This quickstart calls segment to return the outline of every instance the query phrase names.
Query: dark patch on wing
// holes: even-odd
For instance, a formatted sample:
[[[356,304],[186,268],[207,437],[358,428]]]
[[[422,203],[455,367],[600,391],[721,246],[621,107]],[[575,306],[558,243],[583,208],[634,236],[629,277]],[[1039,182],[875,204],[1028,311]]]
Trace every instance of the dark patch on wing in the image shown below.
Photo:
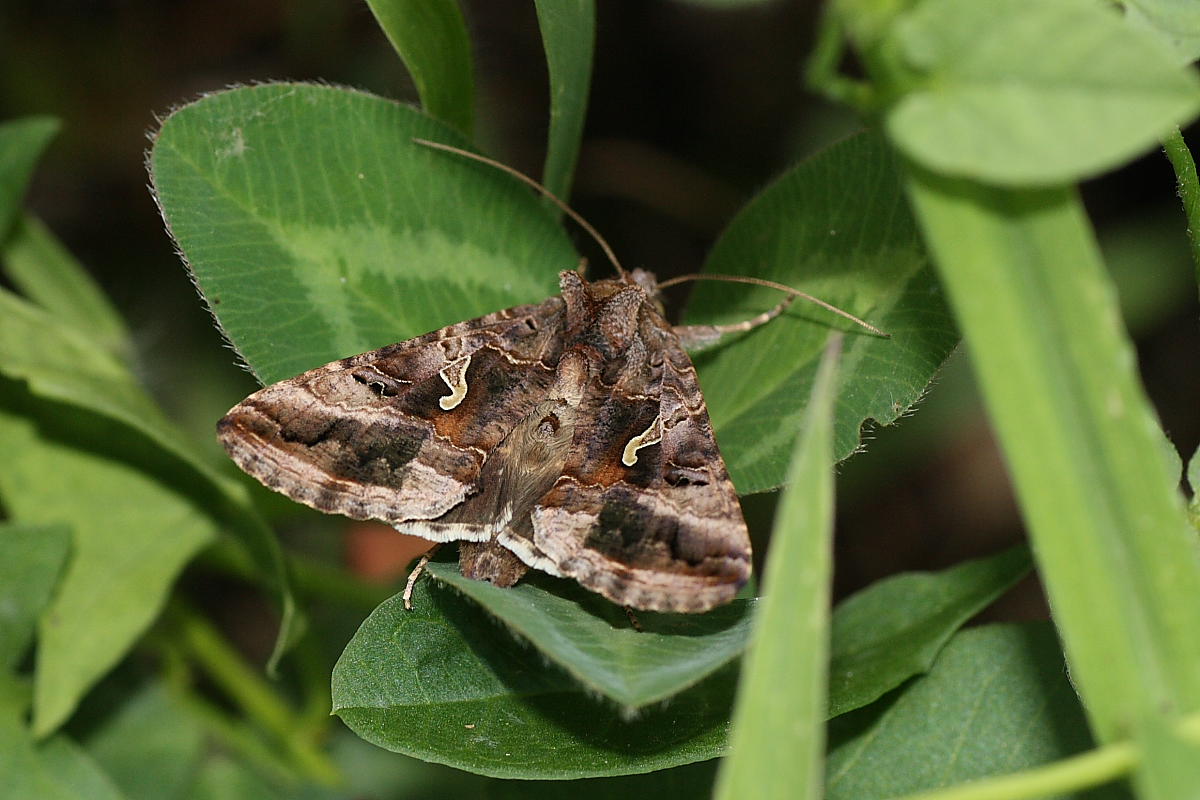
[[[635,504],[634,497],[620,497],[625,492],[614,493],[610,490],[598,516],[596,525],[589,532],[584,542],[584,547],[597,551],[615,563],[632,568],[645,568],[661,564],[668,553],[673,553],[680,530],[678,520],[671,517],[657,515]]]

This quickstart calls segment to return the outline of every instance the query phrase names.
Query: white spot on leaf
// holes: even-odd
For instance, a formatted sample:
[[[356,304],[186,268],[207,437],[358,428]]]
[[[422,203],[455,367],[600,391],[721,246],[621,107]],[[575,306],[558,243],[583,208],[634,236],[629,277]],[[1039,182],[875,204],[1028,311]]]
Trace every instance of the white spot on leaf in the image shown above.
[[[234,127],[231,132],[222,137],[227,143],[226,145],[217,149],[216,153],[217,157],[222,159],[243,156],[248,149],[246,143],[242,129],[239,127]]]

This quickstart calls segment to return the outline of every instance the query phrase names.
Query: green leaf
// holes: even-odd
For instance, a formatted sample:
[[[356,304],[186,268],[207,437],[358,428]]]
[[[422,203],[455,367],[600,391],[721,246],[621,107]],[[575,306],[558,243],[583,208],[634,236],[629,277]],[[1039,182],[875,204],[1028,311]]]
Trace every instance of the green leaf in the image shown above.
[[[333,711],[362,738],[387,749],[480,774],[503,778],[554,779],[611,776],[645,772],[710,759],[722,753],[734,678],[733,670],[722,670],[660,708],[648,709],[631,719],[594,697],[565,673],[550,666],[500,629],[455,592],[431,587],[432,581],[418,582],[412,612],[404,610],[399,595],[384,603],[363,623],[333,669]]]
[[[580,780],[549,781],[491,780],[486,791],[487,800],[609,800],[622,797],[643,798],[701,798],[711,796],[718,761],[713,760],[640,775]]]
[[[1165,43],[1176,54],[1179,65],[1186,65],[1200,58],[1200,6],[1192,0],[1123,0],[1127,20],[1134,26],[1148,31]]]
[[[54,777],[56,783],[65,789],[69,797],[91,800],[123,800],[125,796],[95,761],[73,740],[63,735],[56,735],[36,747],[44,770]]]
[[[539,300],[554,292],[556,271],[577,265],[577,257],[562,230],[524,185],[497,170],[413,143],[414,136],[466,143],[451,130],[409,108],[365,94],[322,86],[278,84],[221,92],[178,110],[165,121],[152,150],[151,167],[157,195],[168,224],[226,335],[261,379],[271,383],[325,363],[511,305]]]
[[[831,718],[869,704],[914,675],[926,673],[950,638],[967,622],[1020,580],[1031,569],[1028,549],[1022,546],[985,558],[966,562],[938,573],[907,573],[881,580],[843,601],[833,616],[829,714]]]
[[[38,616],[49,600],[66,560],[70,544],[70,529],[62,525],[43,526],[14,523],[0,523],[0,671],[7,671],[17,666],[29,644]]]
[[[973,362],[1027,522],[1039,568],[1077,684],[1098,739],[1106,743],[1141,735],[1200,708],[1200,576],[1194,531],[1187,525],[1176,474],[1164,454],[1164,437],[1138,379],[1134,348],[1121,327],[1119,311],[1080,200],[1072,190],[1016,191],[991,188],[919,172],[911,178],[911,194],[970,346]],[[1165,751],[1146,748],[1147,757],[1134,783],[1149,797],[1172,795],[1153,790]],[[1200,785],[1200,761],[1192,761],[1194,785]]]
[[[921,0],[832,0],[831,9],[837,16],[839,25],[845,28],[851,40],[860,48],[866,50],[874,47],[878,42],[890,29],[896,17],[908,9],[918,4]]]
[[[621,608],[572,582],[532,573],[514,588],[500,588],[486,582],[464,578],[455,564],[431,562],[427,567],[432,575],[483,606],[515,633],[589,689],[599,693],[632,710],[670,697],[692,686],[738,657],[744,648],[752,617],[753,601],[738,600],[704,615],[637,613],[643,632],[634,631]]]
[[[91,800],[123,800],[120,792],[95,763],[70,740],[61,734],[39,744],[35,742],[23,721],[26,701],[8,673],[0,673],[0,782],[6,800],[77,800],[82,797]]]
[[[433,576],[471,598],[537,650],[584,685],[627,707],[641,706],[676,694],[740,655],[746,644],[754,601],[739,600],[705,615],[638,614],[645,632],[637,635],[628,629],[626,617],[619,608],[570,581],[533,573],[515,587],[504,589],[462,577],[454,563],[432,562],[427,566]],[[830,718],[872,702],[914,675],[927,671],[939,651],[954,633],[1030,570],[1027,550],[1021,546],[991,557],[965,563],[939,573],[904,573],[877,582],[839,604],[833,613],[829,713]]]
[[[38,747],[24,729],[15,720],[0,720],[0,780],[4,781],[4,796],[9,800],[78,800],[82,797],[97,800],[120,800],[123,796],[90,762],[75,759],[77,752],[68,744],[60,743],[60,736]]]
[[[159,445],[190,463],[202,463],[192,451],[192,444],[171,426],[155,403],[137,383],[127,367],[112,353],[101,348],[81,330],[65,325],[52,314],[0,288],[0,373],[28,382],[31,390],[42,397],[80,406],[104,415],[139,430],[156,441]]]
[[[155,800],[166,797],[183,797],[192,784],[204,752],[204,733],[198,721],[175,701],[164,686],[152,682],[131,696],[95,730],[90,732],[81,744],[131,800]]]
[[[1163,147],[1175,173],[1177,192],[1181,202],[1188,227],[1187,231],[1195,283],[1200,284],[1200,204],[1200,181],[1193,156],[1181,131],[1177,129],[1165,137]]]
[[[189,800],[274,800],[281,796],[248,768],[224,756],[217,756],[206,761],[196,777],[188,796]],[[316,793],[315,797],[322,797]]]
[[[85,334],[90,341],[117,355],[125,355],[129,348],[128,333],[123,320],[91,276],[53,235],[40,220],[29,214],[19,219],[1,253],[5,273],[16,287],[30,300],[52,314],[58,321],[67,323]]]
[[[474,107],[474,83],[472,69],[471,43],[462,13],[456,0],[367,0],[368,5],[394,48],[410,72],[425,110],[430,116],[439,119],[470,136],[473,127]]]
[[[1200,6],[1190,0],[1120,0],[1127,10],[1136,10],[1146,17],[1152,20],[1164,30],[1190,35],[1200,35]]]
[[[715,796],[721,800],[752,796],[762,798],[820,798],[826,714],[834,492],[832,469],[833,407],[841,339],[837,338],[827,347],[820,364],[788,476],[788,487],[779,504],[764,581],[765,591],[739,687],[730,744],[731,755],[722,763]]]
[[[583,131],[589,93],[595,38],[595,0],[534,0],[549,72],[550,92],[550,118],[547,151],[542,180],[545,187],[563,201],[568,198]]]
[[[41,764],[32,740],[16,721],[5,719],[0,722],[0,753],[0,778],[4,779],[7,796],[16,800],[74,800],[74,796]]]
[[[319,365],[522,302],[538,301],[555,292],[557,271],[576,267],[578,259],[565,235],[534,195],[513,178],[492,168],[412,143],[415,136],[466,146],[453,131],[407,107],[361,93],[321,86],[276,83],[213,94],[170,115],[157,136],[151,155],[153,179],[168,224],[225,333],[263,382],[272,383]]]
[[[945,647],[930,673],[898,692],[891,702],[878,704],[839,719],[832,727],[826,775],[826,797],[830,800],[868,800],[893,797],[1035,766],[1084,750],[1091,744],[1080,705],[1068,680],[1052,627],[1043,623],[986,626],[961,632]]]
[[[1124,23],[1112,10],[1093,0],[925,0],[897,21],[884,48],[894,62],[888,79],[901,82],[903,93],[886,114],[887,131],[898,147],[917,162],[936,172],[1009,185],[1042,185],[1072,182],[1110,170],[1152,147],[1175,126],[1189,121],[1200,109],[1200,81],[1193,72],[1181,70],[1164,48]]]
[[[74,533],[73,555],[52,602],[39,619],[33,731],[39,737],[53,731],[69,716],[84,693],[119,660],[156,617],[183,565],[216,535],[213,521],[186,496],[168,485],[170,469],[162,469],[157,449],[146,443],[120,441],[126,432],[118,427],[107,446],[94,440],[104,434],[95,421],[61,406],[44,403],[34,404],[12,382],[0,382],[0,452],[6,453],[4,469],[0,471],[0,496],[15,521],[41,525],[68,524]],[[115,447],[130,461],[114,459],[109,451]]]
[[[30,177],[38,159],[49,142],[59,130],[60,124],[56,118],[40,116],[21,119],[0,124],[0,243],[2,243],[18,211]]]
[[[1191,499],[1188,510],[1191,523],[1193,528],[1200,532],[1200,447],[1198,447],[1189,460],[1187,464],[1185,477],[1192,493]]]
[[[760,492],[781,485],[821,353],[833,328],[847,330],[835,424],[835,459],[846,459],[860,444],[860,428],[868,418],[883,426],[893,422],[914,404],[958,339],[907,207],[892,151],[876,136],[865,134],[849,138],[788,171],[740,212],[718,242],[705,265],[705,272],[748,274],[778,281],[808,292],[868,320],[892,335],[881,339],[817,307],[797,302],[780,318],[741,337],[732,337],[695,358],[707,404],[725,460],[740,493]],[[699,282],[687,315],[687,322],[734,322],[751,317],[779,302],[779,292],[756,287]]]
[[[7,800],[78,800],[83,797],[92,800],[121,800],[123,796],[104,775],[65,738],[60,736],[40,745],[35,744],[31,736],[16,720],[6,717],[0,720],[0,779],[4,786],[4,795]]]
[[[207,512],[216,516],[254,559],[264,581],[274,592],[281,607],[282,619],[272,665],[299,625],[281,551],[273,535],[253,509],[244,486],[217,473],[195,443],[177,429],[133,377],[128,367],[110,352],[103,349],[85,333],[62,323],[53,315],[0,288],[0,373],[26,381],[31,392],[39,397],[84,408],[129,427],[134,435],[143,435],[198,474],[187,482],[187,491],[201,501]]]

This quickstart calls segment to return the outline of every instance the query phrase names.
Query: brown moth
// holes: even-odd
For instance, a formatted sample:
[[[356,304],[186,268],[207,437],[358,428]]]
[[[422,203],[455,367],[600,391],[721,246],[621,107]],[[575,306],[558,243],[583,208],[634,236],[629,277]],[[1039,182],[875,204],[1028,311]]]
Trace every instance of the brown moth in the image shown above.
[[[218,437],[236,464],[267,486],[319,511],[381,521],[435,543],[460,541],[460,569],[465,576],[511,587],[531,568],[572,579],[616,603],[640,610],[702,613],[733,598],[751,575],[751,547],[738,499],[717,446],[696,374],[685,347],[708,344],[727,332],[748,330],[777,316],[795,296],[805,297],[872,330],[866,323],[793,289],[750,278],[725,278],[776,286],[790,296],[767,313],[735,325],[673,327],[665,320],[655,277],[642,269],[626,273],[595,229],[532,180],[497,162],[436,143],[421,142],[496,166],[541,190],[598,240],[617,270],[619,277],[588,282],[575,270],[560,273],[560,294],[536,304],[514,307],[326,365],[259,390],[232,409],[218,424]]]
[[[530,568],[573,579],[617,603],[643,610],[701,612],[732,599],[751,574],[751,547],[737,497],[716,444],[693,366],[683,344],[709,340],[724,331],[716,326],[672,327],[664,318],[652,274],[639,270],[619,278],[587,282],[575,270],[560,273],[561,294],[537,304],[515,307],[330,364],[260,390],[232,409],[218,424],[219,438],[237,465],[269,487],[318,510],[359,519],[377,519],[433,542],[460,541],[461,570],[466,576],[510,587]]]

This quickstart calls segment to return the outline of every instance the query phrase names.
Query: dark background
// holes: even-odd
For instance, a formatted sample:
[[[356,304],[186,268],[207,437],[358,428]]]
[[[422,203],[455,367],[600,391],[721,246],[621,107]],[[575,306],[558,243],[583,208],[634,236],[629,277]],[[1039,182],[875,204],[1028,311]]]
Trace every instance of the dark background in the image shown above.
[[[209,442],[215,418],[254,387],[215,334],[163,230],[147,188],[142,156],[157,116],[204,93],[259,80],[322,80],[415,102],[413,86],[364,3],[323,0],[216,2],[4,0],[0,8],[0,120],[34,113],[59,116],[64,127],[36,174],[27,203],[92,271],[132,323],[146,382],[177,419]],[[660,277],[697,269],[712,241],[740,205],[787,165],[860,126],[851,114],[804,92],[801,77],[819,6],[811,2],[775,2],[728,8],[699,3],[601,0],[592,98],[572,204],[610,238],[626,265],[652,268]],[[969,354],[959,349],[916,412],[896,427],[869,432],[866,452],[841,465],[837,568],[839,595],[901,569],[936,568],[997,549],[1022,537],[1020,518],[970,377]],[[1146,384],[1177,447],[1189,455],[1200,440],[1197,291],[1186,252],[1185,226],[1167,161],[1158,151],[1083,188],[1139,348]],[[547,80],[532,1],[477,0],[463,4],[475,45],[479,142],[484,150],[533,175],[540,173],[547,119]],[[1037,585],[1029,580],[990,613],[1013,619],[1045,615]],[[293,540],[339,555],[336,533],[301,513],[289,523]],[[769,520],[772,496],[746,500],[751,520]]]

